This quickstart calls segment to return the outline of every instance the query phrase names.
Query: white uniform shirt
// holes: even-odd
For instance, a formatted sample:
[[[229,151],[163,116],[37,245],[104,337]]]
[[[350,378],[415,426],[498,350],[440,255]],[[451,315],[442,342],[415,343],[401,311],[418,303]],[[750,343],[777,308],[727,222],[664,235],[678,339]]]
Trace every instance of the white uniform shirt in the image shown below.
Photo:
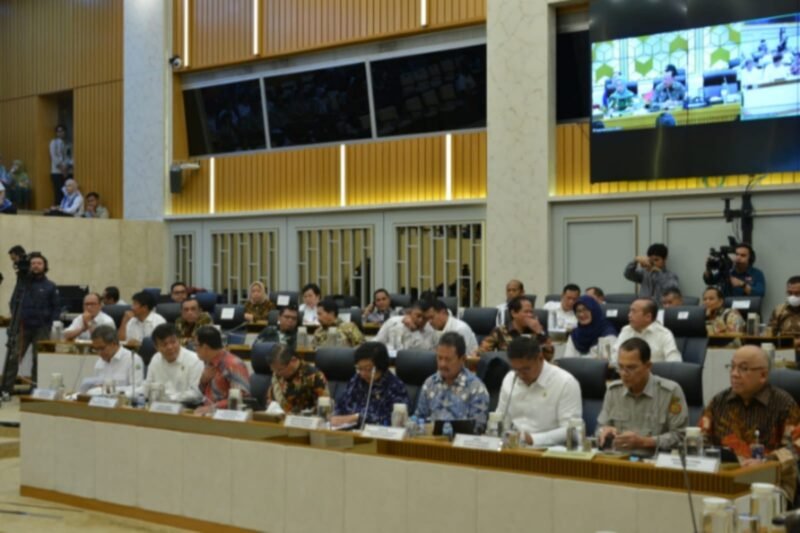
[[[548,317],[548,331],[563,331],[567,329],[573,329],[577,327],[577,318],[572,310],[566,312],[562,307],[560,301],[545,302],[544,309],[550,311],[555,311],[555,323],[551,324],[550,321],[550,317]]]
[[[129,320],[126,327],[126,339],[129,341],[136,341],[140,342],[146,337],[150,337],[156,326],[166,323],[166,320],[160,315],[153,311],[151,311],[144,321],[140,321],[138,318],[134,317]]]
[[[597,343],[590,348],[588,353],[582,354],[578,351],[573,342],[571,336],[569,336],[567,342],[563,355],[556,358],[562,358],[583,357],[599,359],[606,359],[606,355],[601,352],[601,346],[607,346],[613,348],[616,342],[616,336],[612,335],[607,335],[609,336],[600,337]]]
[[[103,325],[108,325],[117,329],[114,320],[109,316],[101,311],[89,322],[89,329],[77,336],[76,339],[83,340],[90,340],[91,332],[97,327]],[[83,313],[74,319],[64,333],[82,331],[84,327]]]
[[[469,355],[475,352],[478,348],[477,340],[473,332],[467,323],[457,318],[450,316],[442,331],[436,331],[437,344],[439,339],[444,333],[451,332],[455,332],[459,334],[464,338],[466,346],[466,354]]]
[[[498,311],[497,315],[496,322],[497,327],[504,326],[507,319],[508,307],[507,302],[496,306]]]
[[[426,323],[425,327],[420,331],[412,331],[403,324],[403,316],[391,317],[384,322],[374,340],[382,343],[386,345],[388,349],[393,350],[411,349],[420,350],[433,350],[436,345],[436,336],[432,327]]]
[[[629,339],[634,337],[642,339],[648,343],[651,351],[651,361],[656,362],[664,361],[671,362],[683,362],[681,353],[678,351],[674,337],[671,331],[657,322],[653,322],[640,333],[633,329],[630,325],[626,325],[622,330],[614,346],[612,353],[612,364],[616,366],[618,357],[619,348],[622,343]]]
[[[110,380],[119,386],[131,386],[131,365],[135,364],[135,378],[136,384],[142,384],[144,377],[144,362],[138,354],[134,354],[135,363],[132,363],[132,352],[121,346],[111,359],[107,362],[100,358],[95,365],[93,377],[85,379],[80,389],[84,392],[93,387],[100,386],[106,381]]]
[[[501,388],[496,413],[506,413],[503,427],[509,427],[511,422],[521,431],[530,434],[536,447],[559,445],[566,443],[566,430],[570,419],[582,417],[582,401],[579,383],[570,373],[545,361],[541,373],[534,383],[527,385],[520,379],[515,379],[515,372],[511,371],[505,376]]]
[[[303,325],[319,324],[316,307],[312,308],[306,306],[306,304],[301,304],[298,309],[300,315],[301,321]]]
[[[159,383],[164,385],[166,393],[172,400],[181,401],[191,399],[199,399],[202,395],[199,389],[199,382],[204,368],[204,364],[193,351],[181,347],[178,357],[174,362],[170,363],[165,360],[161,353],[155,353],[148,367],[146,383]]]

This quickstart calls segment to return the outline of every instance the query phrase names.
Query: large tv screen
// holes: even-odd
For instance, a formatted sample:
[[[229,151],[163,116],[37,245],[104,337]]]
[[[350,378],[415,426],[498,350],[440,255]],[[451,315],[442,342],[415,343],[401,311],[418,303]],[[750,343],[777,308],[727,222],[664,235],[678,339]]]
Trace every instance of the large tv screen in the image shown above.
[[[773,6],[769,6],[771,15],[740,20],[729,19],[723,24],[726,3],[713,2],[716,11],[700,0],[688,0],[685,21],[675,21],[679,28],[655,33],[629,35],[630,29],[605,23],[592,32],[591,57],[592,101],[591,176],[593,182],[630,179],[699,176],[796,170],[800,168],[797,144],[800,140],[800,9],[775,15]],[[751,5],[747,9],[733,9],[735,14],[758,15]],[[693,13],[699,20],[716,22],[705,26],[694,25]],[[615,4],[606,16],[628,2],[606,1]],[[593,11],[592,22],[603,17]]]

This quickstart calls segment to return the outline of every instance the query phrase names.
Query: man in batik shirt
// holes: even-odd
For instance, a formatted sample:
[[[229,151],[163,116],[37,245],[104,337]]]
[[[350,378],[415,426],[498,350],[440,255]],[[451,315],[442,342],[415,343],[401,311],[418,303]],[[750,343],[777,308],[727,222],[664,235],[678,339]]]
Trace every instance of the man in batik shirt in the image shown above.
[[[769,326],[775,336],[793,336],[795,353],[800,357],[800,276],[793,276],[787,281],[786,298],[785,303],[779,305],[773,312],[769,322]]]
[[[206,312],[202,311],[198,301],[193,298],[184,300],[181,304],[181,316],[175,322],[175,326],[180,340],[184,344],[192,339],[196,330],[201,327],[207,325],[211,325],[213,321],[210,315]]]
[[[299,359],[291,348],[282,344],[278,344],[273,349],[270,359],[270,365],[273,375],[272,383],[267,395],[267,404],[275,400],[286,413],[300,413],[305,410],[316,408],[318,397],[329,396],[326,379],[323,373],[314,366]]]
[[[196,354],[206,365],[200,380],[199,387],[205,398],[205,405],[196,410],[196,414],[204,414],[211,411],[215,408],[226,409],[228,405],[228,397],[230,389],[237,388],[241,390],[243,398],[249,395],[249,372],[243,362],[237,357],[224,349],[220,332],[212,326],[201,326],[196,333]]]
[[[317,307],[317,317],[319,322],[319,326],[315,332],[312,341],[313,346],[316,348],[327,346],[339,346],[356,347],[360,345],[364,342],[364,336],[355,324],[351,322],[344,322],[338,318],[338,306],[334,300],[330,299],[324,299]],[[338,335],[338,341],[334,342],[331,333],[331,328],[336,328]]]

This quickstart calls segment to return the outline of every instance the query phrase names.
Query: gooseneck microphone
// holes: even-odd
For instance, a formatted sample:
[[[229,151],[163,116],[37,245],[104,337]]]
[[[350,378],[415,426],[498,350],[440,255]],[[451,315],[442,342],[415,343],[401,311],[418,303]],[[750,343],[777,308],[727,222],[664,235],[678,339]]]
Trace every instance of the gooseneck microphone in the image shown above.
[[[698,533],[698,529],[696,521],[692,495],[687,466],[686,447],[685,443],[686,435],[684,431],[678,448],[683,472],[685,487],[687,492],[689,503],[690,514],[694,533]]]
[[[506,417],[508,413],[513,393],[516,383],[518,379],[518,374],[515,373],[513,379],[512,384],[506,404],[504,407],[503,415],[501,419],[501,423],[503,424],[503,429],[505,432],[506,426]]]
[[[363,417],[360,429],[362,432],[366,423],[368,410],[371,398],[371,393],[373,386],[376,369],[374,365],[371,371],[369,386],[368,390],[367,399],[363,413]]]

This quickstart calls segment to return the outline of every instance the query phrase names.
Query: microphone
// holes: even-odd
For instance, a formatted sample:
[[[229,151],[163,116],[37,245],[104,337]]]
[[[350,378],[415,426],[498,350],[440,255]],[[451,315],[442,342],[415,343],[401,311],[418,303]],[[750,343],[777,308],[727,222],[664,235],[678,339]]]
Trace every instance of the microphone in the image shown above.
[[[697,522],[696,524],[695,513],[687,467],[686,452],[685,442],[686,436],[685,430],[682,433],[682,438],[678,448],[680,458],[684,477],[684,482],[688,497],[690,512],[690,516],[694,533],[698,533]]]
[[[366,424],[368,409],[370,403],[371,397],[371,392],[373,387],[374,379],[377,367],[373,366],[370,377],[369,387],[368,390],[367,399],[363,413],[363,418],[360,429],[362,432]]]
[[[506,405],[505,404],[503,415],[501,419],[501,423],[503,424],[503,429],[505,432],[506,426],[506,419],[512,398],[513,393],[516,383],[518,379],[518,374],[515,372],[508,398]]]

